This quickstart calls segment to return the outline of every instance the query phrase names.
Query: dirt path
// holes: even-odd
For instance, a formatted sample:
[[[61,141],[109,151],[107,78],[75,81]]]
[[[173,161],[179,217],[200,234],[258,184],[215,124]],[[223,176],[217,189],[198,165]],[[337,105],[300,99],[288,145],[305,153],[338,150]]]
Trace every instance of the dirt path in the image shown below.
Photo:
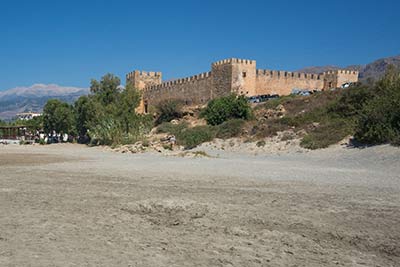
[[[251,156],[239,154],[220,153],[218,158],[194,158],[166,157],[154,154],[122,154],[76,145],[53,145],[49,146],[0,146],[0,266],[400,266],[400,150],[386,146],[363,149],[331,149],[314,152]]]

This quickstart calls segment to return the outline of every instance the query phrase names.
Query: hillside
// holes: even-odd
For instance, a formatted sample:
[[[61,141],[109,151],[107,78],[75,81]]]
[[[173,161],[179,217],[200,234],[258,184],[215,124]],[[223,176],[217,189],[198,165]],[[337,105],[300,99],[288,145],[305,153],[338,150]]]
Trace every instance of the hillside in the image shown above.
[[[85,88],[69,87],[65,87],[54,84],[36,84],[29,87],[18,87],[0,92],[0,119],[7,120],[12,119],[17,113],[29,111],[36,112],[41,112],[48,99],[55,98],[69,103],[73,103],[78,98],[83,95],[88,94],[89,89]]]

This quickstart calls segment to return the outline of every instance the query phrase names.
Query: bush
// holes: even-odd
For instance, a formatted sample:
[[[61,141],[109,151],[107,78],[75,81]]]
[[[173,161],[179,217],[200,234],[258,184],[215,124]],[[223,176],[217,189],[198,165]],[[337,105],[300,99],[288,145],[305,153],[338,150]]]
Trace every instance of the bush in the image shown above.
[[[374,97],[373,88],[366,86],[356,86],[350,88],[342,93],[338,100],[333,103],[329,108],[328,106],[328,112],[335,113],[343,117],[347,117],[356,116],[360,115],[361,110],[364,104],[369,100]]]
[[[183,105],[182,101],[177,100],[173,99],[168,99],[170,100],[165,100],[159,103],[156,107],[157,113],[158,115],[156,121],[156,125],[160,124],[164,122],[168,122],[174,119],[181,118],[183,115],[182,109]]]
[[[400,137],[400,93],[397,97],[393,95],[391,96],[378,97],[372,100],[365,105],[361,112],[361,116],[358,122],[355,134],[355,139],[363,143],[372,144],[379,144],[388,143],[397,144]]]
[[[330,145],[335,144],[344,139],[348,135],[352,134],[352,126],[347,121],[343,120],[332,120],[323,124],[322,124],[305,136],[303,138],[300,144],[303,148],[314,149],[325,148]]]
[[[173,147],[171,143],[169,144],[163,144],[162,147],[166,150],[171,150],[172,152],[173,148]]]
[[[149,147],[150,145],[150,141],[147,139],[143,139],[142,142],[142,146],[145,147]]]
[[[245,122],[243,119],[233,119],[225,122],[224,122],[218,126],[216,137],[224,139],[226,139],[239,136],[241,134],[243,126]]]
[[[137,115],[137,114],[131,117],[131,126],[128,132],[121,126],[122,122],[116,118],[112,116],[106,116],[100,119],[97,125],[91,129],[88,133],[91,139],[90,141],[91,145],[108,145],[127,144],[131,144],[136,142],[142,139],[144,135],[148,132],[151,127],[152,123],[148,116],[144,115]]]
[[[264,140],[259,140],[258,142],[257,140],[256,146],[259,147],[264,147],[266,145],[266,141]]]
[[[177,136],[176,135],[178,144],[182,145],[187,149],[191,149],[197,146],[202,143],[210,141],[212,141],[215,136],[215,128],[210,126],[196,126],[196,127],[184,129]]]
[[[218,125],[230,119],[243,119],[248,120],[251,116],[251,108],[247,100],[244,96],[237,96],[233,94],[227,96],[213,99],[209,102],[207,106],[203,111],[201,115],[204,117],[208,124],[213,125]]]
[[[157,133],[167,133],[172,134],[176,136],[180,134],[180,132],[188,127],[188,124],[184,122],[177,124],[173,124],[169,122],[164,122],[157,127]]]
[[[277,132],[287,130],[290,128],[286,123],[282,123],[280,119],[271,119],[269,120],[268,120],[264,123],[256,122],[258,123],[254,125],[251,130],[251,134],[259,138],[271,137],[277,135]]]
[[[400,73],[390,68],[386,76],[381,81],[377,82],[375,90],[376,96],[365,103],[361,110],[355,134],[355,139],[363,143],[372,144],[377,144],[390,143],[395,145],[399,145],[400,135]]]

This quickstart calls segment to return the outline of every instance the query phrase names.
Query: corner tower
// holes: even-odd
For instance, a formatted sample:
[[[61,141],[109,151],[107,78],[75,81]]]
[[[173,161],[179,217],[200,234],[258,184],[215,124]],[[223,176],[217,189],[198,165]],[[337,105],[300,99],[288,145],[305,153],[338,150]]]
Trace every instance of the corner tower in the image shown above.
[[[131,83],[136,89],[143,90],[145,87],[155,85],[161,84],[162,78],[162,73],[160,72],[148,72],[136,70],[132,72],[131,72],[126,75],[126,84]]]
[[[233,58],[219,61],[212,64],[212,98],[229,94],[230,93],[235,93],[239,95],[243,95],[248,96],[256,95],[256,61],[252,60],[238,59]]]
[[[162,73],[160,72],[148,72],[136,70],[132,72],[131,72],[126,75],[126,84],[130,83],[131,84],[132,84],[134,88],[139,90],[142,94],[141,100],[139,105],[137,109],[135,110],[139,113],[147,113],[147,105],[148,105],[143,99],[143,91],[146,87],[161,84],[162,80]]]

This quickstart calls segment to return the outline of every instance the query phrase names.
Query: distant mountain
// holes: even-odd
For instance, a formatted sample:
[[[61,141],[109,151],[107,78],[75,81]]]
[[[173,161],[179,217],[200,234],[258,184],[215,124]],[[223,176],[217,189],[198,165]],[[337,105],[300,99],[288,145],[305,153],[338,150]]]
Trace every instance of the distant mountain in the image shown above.
[[[320,73],[329,70],[346,69],[353,70],[357,70],[360,72],[359,77],[360,81],[364,81],[368,79],[368,78],[372,78],[376,80],[380,78],[385,74],[386,70],[389,65],[393,65],[400,68],[400,56],[395,56],[393,57],[383,58],[375,61],[366,65],[353,65],[345,67],[341,67],[332,65],[308,67],[298,70],[298,72],[313,73]]]
[[[66,102],[71,103],[81,96],[89,93],[89,88],[65,87],[54,84],[35,84],[29,87],[18,87],[4,91],[0,91],[0,119],[7,120],[12,119],[17,113],[30,111],[35,112],[41,112],[47,100],[55,98]]]
[[[365,80],[369,78],[372,78],[376,80],[384,76],[385,73],[389,65],[393,65],[398,68],[400,68],[400,55],[398,56],[391,57],[379,59],[371,63],[366,65],[360,73],[359,78],[360,76],[360,80]]]

